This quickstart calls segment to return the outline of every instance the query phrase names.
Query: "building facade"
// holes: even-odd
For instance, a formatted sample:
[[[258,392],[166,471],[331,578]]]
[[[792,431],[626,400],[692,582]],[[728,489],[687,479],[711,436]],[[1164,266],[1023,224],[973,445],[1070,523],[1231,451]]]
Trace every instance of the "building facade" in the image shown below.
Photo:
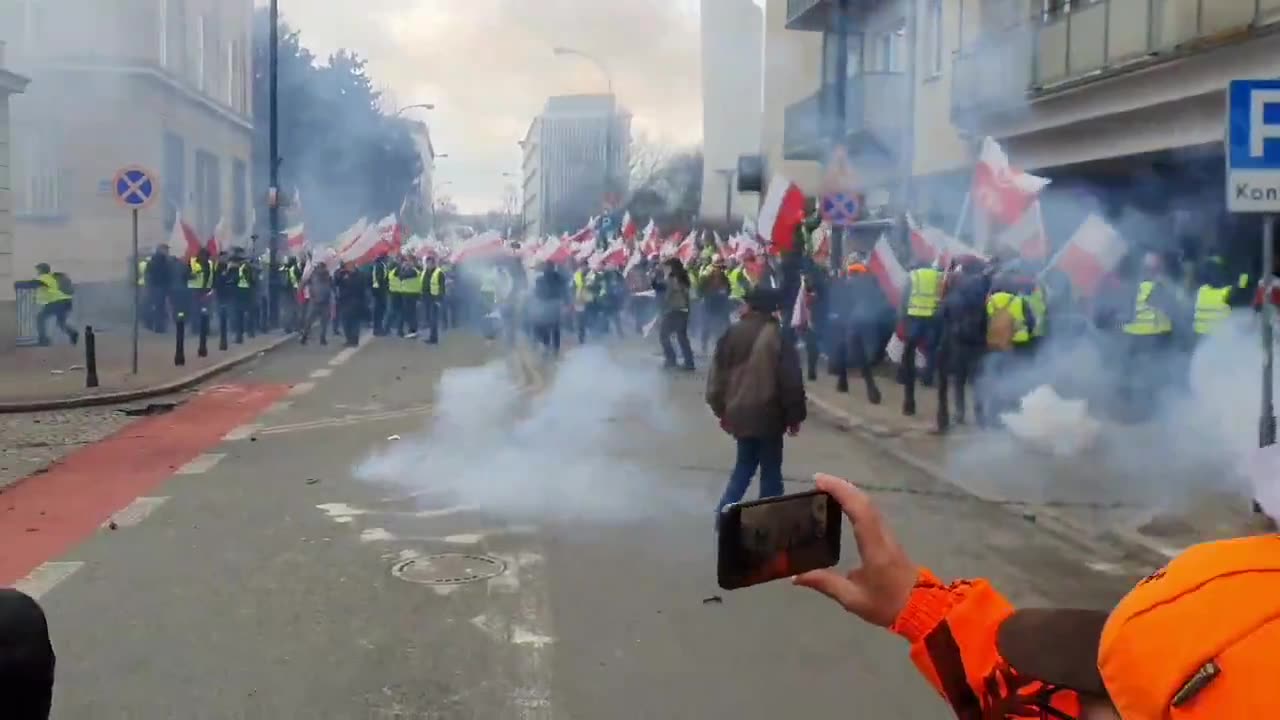
[[[409,196],[403,214],[404,218],[412,232],[425,236],[434,232],[434,161],[436,156],[428,125],[421,121],[408,121],[412,136],[421,160],[421,173],[414,183],[415,192]]]
[[[780,154],[788,164],[809,163],[815,170],[793,174],[809,193],[832,139],[843,138],[869,194],[894,209],[908,209],[946,227],[958,219],[980,139],[990,135],[1002,143],[1016,165],[1054,179],[1052,198],[1073,192],[1072,211],[1095,205],[1117,217],[1130,210],[1165,218],[1170,234],[1188,236],[1229,235],[1241,219],[1225,216],[1222,143],[1225,121],[1225,87],[1232,78],[1280,76],[1280,36],[1272,32],[1280,18],[1280,0],[856,0],[850,2],[844,133],[833,129],[837,0],[770,0],[767,17],[820,47],[817,67],[806,65],[808,97],[787,101],[781,147],[765,146],[766,155]],[[1055,241],[1054,203],[1046,201],[1046,225]],[[766,39],[766,76],[774,62]]]
[[[204,237],[210,236],[219,220],[226,219],[234,238],[246,236],[251,217],[250,160],[252,121],[252,0],[81,0],[57,7],[37,0],[0,0],[0,35],[9,42],[14,66],[32,77],[34,90],[13,105],[13,127],[24,141],[14,154],[15,262],[23,266],[46,261],[68,273],[79,283],[121,280],[130,271],[130,217],[115,202],[110,181],[120,167],[141,164],[159,177],[161,192],[152,206],[141,214],[140,245],[146,249],[166,241],[178,213]]]
[[[13,144],[10,128],[9,96],[23,93],[28,85],[28,79],[6,69],[5,44],[0,41],[0,309],[6,303],[14,300],[13,281],[29,277],[33,271],[14,265],[14,243],[12,201],[11,159]],[[0,310],[0,316],[11,318],[14,314],[6,309]]]
[[[752,0],[701,0],[701,50],[704,159],[700,216],[709,220],[727,220],[742,217],[744,210],[754,216],[758,199],[755,193],[743,195],[736,192],[735,173],[739,155],[756,153],[760,142],[763,101],[762,91],[763,27],[764,18],[760,7]]]
[[[522,205],[526,235],[539,236],[577,230],[592,216],[602,214],[627,193],[630,157],[630,114],[610,95],[591,94],[549,97],[542,113],[533,120],[521,145],[524,155],[522,165],[523,174]]]

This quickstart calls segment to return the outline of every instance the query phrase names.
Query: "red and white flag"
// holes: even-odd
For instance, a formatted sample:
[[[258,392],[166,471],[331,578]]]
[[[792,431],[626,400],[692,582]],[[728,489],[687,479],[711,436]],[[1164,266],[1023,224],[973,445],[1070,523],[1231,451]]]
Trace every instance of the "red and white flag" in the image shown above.
[[[206,245],[211,257],[217,257],[221,250],[231,247],[233,243],[233,240],[230,223],[229,224],[224,216],[216,224],[212,235]]]
[[[1060,251],[1052,265],[1066,274],[1079,294],[1083,296],[1094,296],[1102,278],[1113,270],[1127,253],[1128,245],[1114,228],[1097,214],[1090,214],[1072,236],[1065,247]]]
[[[492,259],[506,254],[506,248],[502,237],[497,231],[486,231],[470,238],[458,246],[453,252],[450,259],[455,263],[461,263],[469,260]]]
[[[810,309],[807,296],[808,294],[807,279],[802,276],[799,291],[796,296],[795,302],[791,310],[790,323],[791,327],[795,329],[805,329],[809,327],[811,322],[810,313]]]
[[[761,207],[757,231],[771,253],[778,254],[789,251],[793,248],[795,240],[795,230],[804,220],[805,197],[799,187],[782,175],[775,175],[769,184],[768,190]]]
[[[947,267],[953,258],[967,256],[983,257],[976,249],[960,241],[937,227],[917,225],[909,213],[906,218],[910,231],[910,239],[912,255],[916,260],[933,263],[943,268]]]
[[[333,246],[337,256],[340,257],[361,239],[368,224],[367,219],[362,217],[354,223],[351,227],[339,234]]]
[[[629,211],[625,211],[621,226],[621,237],[629,241],[634,239],[637,235],[638,229],[634,221],[631,216]]]
[[[971,195],[975,223],[979,237],[986,238],[1000,245],[1016,250],[1023,259],[1042,260],[1048,257],[1049,248],[1039,204],[1039,195],[1050,182],[1048,179],[1018,170],[1011,166],[1007,155],[994,139],[987,137],[983,142],[974,174]]]
[[[675,256],[680,260],[682,264],[688,265],[697,255],[697,231],[693,231],[680,243],[675,252]]]
[[[286,243],[289,254],[298,257],[302,256],[306,250],[307,244],[305,234],[305,229],[303,223],[299,223],[285,230]]]
[[[188,258],[195,258],[203,246],[195,229],[184,221],[180,211],[176,214],[175,221],[168,243],[171,252],[180,247],[184,248],[184,256]]]
[[[898,260],[886,237],[882,235],[875,245],[868,261],[868,270],[875,276],[891,306],[896,308],[900,302],[907,282],[908,273]],[[905,349],[904,327],[899,325],[890,339],[886,348],[886,354],[893,363],[900,363]],[[923,367],[926,360],[923,352],[916,350],[916,367]]]

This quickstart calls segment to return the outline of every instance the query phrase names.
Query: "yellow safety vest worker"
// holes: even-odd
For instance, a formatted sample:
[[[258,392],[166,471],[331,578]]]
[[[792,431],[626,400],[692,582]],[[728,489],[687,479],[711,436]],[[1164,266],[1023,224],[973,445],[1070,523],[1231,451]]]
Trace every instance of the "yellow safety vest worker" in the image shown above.
[[[749,290],[749,282],[746,276],[745,270],[741,267],[736,267],[729,272],[727,276],[730,287],[730,299],[743,300]]]
[[[42,306],[55,302],[65,300],[69,300],[70,296],[63,292],[59,286],[58,281],[54,274],[50,273],[40,274],[36,279],[41,284],[36,290],[36,299],[37,305]]]
[[[401,289],[404,294],[415,295],[421,295],[425,276],[424,271],[418,270],[411,276],[401,281]]]
[[[247,263],[240,266],[238,272],[238,280],[237,287],[241,289],[249,289],[251,286],[252,269]]]
[[[910,272],[911,286],[911,292],[908,301],[907,315],[911,317],[929,318],[935,315],[941,300],[942,288],[942,272],[932,268],[919,268]]]
[[[429,291],[431,296],[438,298],[444,294],[445,284],[445,272],[442,268],[438,267],[432,272],[430,280]]]
[[[1123,326],[1123,332],[1130,335],[1147,336],[1161,335],[1170,333],[1172,329],[1172,324],[1170,319],[1165,313],[1150,305],[1149,301],[1156,284],[1152,281],[1143,281],[1139,286],[1135,303],[1135,311],[1133,320]]]
[[[1030,341],[1032,334],[1027,330],[1026,309],[1023,297],[1007,292],[995,292],[989,296],[986,306],[986,312],[989,320],[1001,311],[1007,311],[1013,319],[1015,324],[1015,330],[1011,341],[1016,345],[1024,344]]]
[[[1045,293],[1042,287],[1038,283],[1031,294],[1029,294],[1026,299],[1031,311],[1035,318],[1035,326],[1032,333],[1033,337],[1042,337],[1045,333],[1048,324],[1045,322],[1047,310],[1047,302]]]
[[[146,258],[137,262],[137,286],[146,286],[146,272],[149,262]]]
[[[591,302],[594,298],[594,294],[590,286],[591,279],[586,272],[580,270],[574,273],[573,280],[577,297],[580,302]]]
[[[1194,333],[1201,335],[1206,335],[1212,332],[1230,313],[1229,299],[1232,291],[1232,287],[1215,287],[1205,284],[1198,289],[1194,312]]]
[[[210,288],[206,281],[210,280],[204,270],[204,266],[195,257],[189,260],[190,276],[186,285],[190,289],[204,290]]]
[[[388,271],[388,288],[390,293],[396,294],[403,293],[403,281],[399,276],[399,268],[394,268]]]
[[[300,284],[300,272],[298,266],[294,265],[286,268],[290,288],[297,290]]]
[[[1239,289],[1246,289],[1250,281],[1250,277],[1248,273],[1241,273],[1238,278],[1237,285]]]

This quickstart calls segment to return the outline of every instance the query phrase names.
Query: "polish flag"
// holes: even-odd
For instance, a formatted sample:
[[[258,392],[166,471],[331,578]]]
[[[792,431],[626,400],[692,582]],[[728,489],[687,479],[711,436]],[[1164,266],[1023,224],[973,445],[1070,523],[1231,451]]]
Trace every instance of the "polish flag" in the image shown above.
[[[868,261],[868,269],[876,278],[891,307],[897,307],[906,284],[907,272],[895,255],[885,235],[882,235],[875,245]]]
[[[810,309],[807,300],[808,289],[807,282],[807,278],[802,276],[800,286],[790,316],[790,324],[793,329],[804,329],[809,327],[811,322]]]
[[[208,250],[211,257],[217,257],[221,249],[231,247],[233,238],[232,238],[230,225],[223,216],[216,224],[212,235],[206,244]]]
[[[1127,253],[1128,245],[1114,228],[1097,214],[1090,214],[1072,236],[1051,266],[1057,268],[1066,274],[1080,295],[1091,296],[1095,294],[1101,279],[1115,268]]]
[[[456,264],[470,260],[483,259],[491,259],[502,256],[506,251],[502,236],[495,231],[486,231],[467,240],[456,248],[451,257],[451,261]]]
[[[694,231],[680,243],[674,255],[684,264],[687,265],[697,256],[697,232]]]
[[[624,268],[628,265],[629,254],[626,247],[621,243],[616,243],[609,248],[601,253],[600,265],[607,269],[620,269]]]
[[[338,257],[340,257],[356,243],[361,239],[368,224],[367,219],[362,217],[358,220],[349,228],[345,231],[339,234],[333,246]]]
[[[179,247],[185,247],[185,257],[190,258],[196,257],[203,246],[196,231],[182,219],[180,210],[176,215],[175,220],[168,243],[172,251]]]
[[[803,192],[791,181],[780,175],[775,175],[769,184],[768,190],[761,207],[758,225],[758,233],[770,251],[775,254],[790,251],[794,245],[796,228],[803,222],[805,199]]]
[[[1047,257],[1049,248],[1043,224],[1038,196],[1050,182],[1048,179],[1018,170],[1011,166],[1007,155],[994,139],[987,137],[983,142],[975,169],[971,192],[976,226],[982,229],[980,237],[990,238],[1001,245],[1015,249],[1023,259],[1042,260]]]
[[[930,226],[918,226],[912,216],[908,214],[906,218],[910,233],[910,240],[913,257],[918,260],[933,263],[943,268],[947,267],[953,258],[965,256],[983,257],[976,249],[962,242],[938,228]]]
[[[301,256],[305,252],[307,245],[304,224],[299,223],[285,230],[286,242],[288,252],[295,257]]]
[[[629,241],[635,239],[638,229],[634,221],[631,216],[629,211],[624,213],[621,225],[621,234],[622,238]]]
[[[399,227],[396,217],[393,213],[379,221],[376,225],[366,226],[358,239],[343,251],[339,253],[340,258],[357,266],[367,265],[383,254],[392,255],[399,253],[400,249]]]

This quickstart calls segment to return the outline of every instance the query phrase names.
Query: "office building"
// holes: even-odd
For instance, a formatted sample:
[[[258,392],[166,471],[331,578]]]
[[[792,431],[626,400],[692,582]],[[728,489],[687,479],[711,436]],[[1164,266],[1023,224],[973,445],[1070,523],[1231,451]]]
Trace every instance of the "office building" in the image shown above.
[[[521,144],[523,151],[522,208],[526,235],[539,236],[573,231],[581,227],[590,217],[614,208],[627,191],[630,153],[630,114],[610,95],[560,95],[549,98],[542,113],[534,118]]]
[[[17,227],[14,262],[22,267],[44,260],[69,273],[79,284],[122,280],[130,269],[130,215],[116,204],[111,181],[118,168],[137,163],[159,176],[161,191],[152,206],[141,213],[140,243],[145,249],[166,241],[177,212],[205,238],[224,217],[234,237],[246,236],[251,215],[250,164],[253,0],[120,0],[76,4],[74,12],[37,0],[4,0],[0,2],[0,36],[9,43],[11,65],[33,78],[32,90],[13,104],[12,125],[22,144],[13,151],[14,213]]]
[[[760,141],[763,100],[762,92],[763,30],[764,17],[761,8],[752,0],[701,0],[701,49],[704,163],[702,185],[701,217],[708,220],[724,221],[726,214],[739,220],[745,211],[754,216],[759,197],[755,194],[740,195],[736,191],[735,176],[723,171],[736,169],[739,155],[757,153]]]
[[[411,232],[416,233],[424,237],[434,231],[434,163],[436,155],[428,124],[420,121],[408,121],[411,136],[419,153],[422,168],[420,176],[415,180],[414,191],[406,201],[402,221],[407,224]]]
[[[14,316],[8,303],[14,299],[13,281],[31,276],[33,269],[14,266],[14,246],[12,205],[11,154],[14,140],[10,130],[9,96],[24,92],[28,85],[29,79],[5,69],[5,44],[0,41],[0,315],[7,319],[0,322],[0,328]],[[9,337],[9,333],[0,331],[0,342]]]

